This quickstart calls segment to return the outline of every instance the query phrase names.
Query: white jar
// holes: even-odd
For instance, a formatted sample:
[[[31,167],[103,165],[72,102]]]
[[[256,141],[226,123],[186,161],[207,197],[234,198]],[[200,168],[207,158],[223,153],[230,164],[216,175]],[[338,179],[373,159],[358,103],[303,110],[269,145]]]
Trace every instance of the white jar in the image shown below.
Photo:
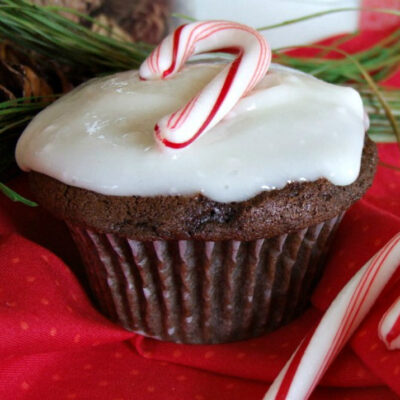
[[[172,4],[172,12],[181,13],[199,20],[216,19],[223,19],[237,21],[256,28],[282,22],[291,19],[314,13],[337,8],[350,7],[359,7],[362,0],[176,0]],[[264,34],[273,48],[310,43],[336,34],[352,32],[358,28],[359,11],[350,12],[346,11],[327,15],[290,25],[265,31]],[[171,29],[187,21],[179,20],[172,20]]]

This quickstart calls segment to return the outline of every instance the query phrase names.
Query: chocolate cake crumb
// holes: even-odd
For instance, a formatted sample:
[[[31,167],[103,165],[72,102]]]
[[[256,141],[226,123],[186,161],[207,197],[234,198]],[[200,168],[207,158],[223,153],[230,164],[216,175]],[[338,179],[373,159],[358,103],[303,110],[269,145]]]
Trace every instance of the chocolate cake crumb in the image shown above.
[[[297,182],[289,183],[282,189],[262,192],[247,201],[224,203],[211,200],[200,194],[188,196],[156,196],[152,197],[103,195],[92,191],[70,186],[45,175],[35,172],[30,173],[31,186],[38,202],[58,217],[83,228],[92,228],[103,233],[114,233],[137,240],[144,241],[163,239],[183,240],[194,239],[210,241],[227,240],[238,240],[247,241],[263,238],[270,238],[284,233],[293,232],[329,219],[341,213],[362,196],[372,183],[377,163],[376,145],[367,137],[363,151],[359,178],[353,183],[346,186],[337,186],[322,178],[312,182]]]

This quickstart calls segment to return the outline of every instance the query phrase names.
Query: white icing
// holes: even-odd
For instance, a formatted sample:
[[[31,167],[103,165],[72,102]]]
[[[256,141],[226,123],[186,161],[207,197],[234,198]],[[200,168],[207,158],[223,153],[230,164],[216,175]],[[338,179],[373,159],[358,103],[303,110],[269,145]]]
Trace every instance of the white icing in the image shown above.
[[[17,145],[16,156],[19,166],[24,170],[34,170],[55,178],[67,184],[110,195],[139,195],[146,196],[202,193],[212,199],[223,202],[245,200],[264,190],[281,188],[291,181],[312,181],[324,176],[336,185],[347,185],[353,182],[359,174],[361,154],[364,138],[364,111],[360,96],[353,89],[329,84],[297,71],[279,66],[273,65],[265,77],[246,98],[242,98],[226,118],[186,148],[176,152],[160,151],[153,138],[153,126],[160,118],[179,108],[209,82],[221,69],[221,64],[195,64],[188,67],[169,80],[151,81],[139,81],[137,71],[125,72],[88,82],[54,103],[36,116],[23,133]]]

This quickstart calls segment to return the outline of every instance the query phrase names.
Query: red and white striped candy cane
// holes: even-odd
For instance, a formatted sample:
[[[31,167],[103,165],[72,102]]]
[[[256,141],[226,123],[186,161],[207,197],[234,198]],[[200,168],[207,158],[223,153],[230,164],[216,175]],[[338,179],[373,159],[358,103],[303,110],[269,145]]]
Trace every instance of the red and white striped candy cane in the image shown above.
[[[381,292],[400,264],[400,233],[398,233],[374,256],[354,276],[341,291],[326,312],[315,330],[306,337],[289,360],[274,382],[265,396],[263,400],[303,400],[308,399],[321,377],[366,315]]]
[[[269,66],[271,58],[271,51],[265,38],[255,30],[249,27],[238,23],[226,21],[204,21],[181,26],[161,42],[139,68],[140,78],[144,80],[167,79],[181,70],[188,58],[195,54],[218,51],[236,54],[235,60],[228,65],[201,90],[198,94],[179,110],[162,118],[155,126],[156,139],[165,146],[175,149],[186,147],[203,133],[214,126],[231,110],[241,97],[245,96],[265,75]]]
[[[381,339],[385,344],[389,350],[396,350],[400,349],[400,296],[387,311],[382,318],[379,325],[378,334]]]

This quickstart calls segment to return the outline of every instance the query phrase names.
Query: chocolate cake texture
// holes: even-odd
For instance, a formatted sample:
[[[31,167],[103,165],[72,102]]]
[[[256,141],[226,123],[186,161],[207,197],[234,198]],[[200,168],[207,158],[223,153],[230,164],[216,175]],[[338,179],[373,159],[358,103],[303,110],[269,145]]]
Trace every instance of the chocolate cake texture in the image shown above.
[[[158,196],[150,197],[128,196],[109,196],[67,185],[50,177],[34,172],[30,173],[31,187],[39,202],[58,217],[84,227],[90,227],[104,233],[114,233],[142,241],[175,239],[220,240],[234,239],[247,241],[271,237],[303,228],[329,219],[341,213],[362,196],[372,182],[377,161],[376,148],[372,141],[366,137],[359,177],[353,184],[345,186],[337,186],[324,179],[319,179],[313,182],[293,182],[278,190],[264,191],[249,200],[240,202],[222,203],[211,200],[200,194],[188,196]]]
[[[337,186],[322,178],[312,182],[290,182],[282,189],[262,192],[250,199],[242,202],[220,203],[198,194],[187,196],[110,196],[67,185],[48,176],[35,172],[30,172],[31,187],[39,202],[56,216],[66,221],[84,260],[90,284],[101,309],[107,316],[130,330],[158,339],[189,343],[221,343],[257,336],[278,328],[287,323],[304,311],[311,292],[323,271],[323,261],[335,230],[344,212],[365,193],[372,182],[377,162],[377,154],[375,144],[366,138],[363,150],[360,174],[355,182],[346,186]]]

